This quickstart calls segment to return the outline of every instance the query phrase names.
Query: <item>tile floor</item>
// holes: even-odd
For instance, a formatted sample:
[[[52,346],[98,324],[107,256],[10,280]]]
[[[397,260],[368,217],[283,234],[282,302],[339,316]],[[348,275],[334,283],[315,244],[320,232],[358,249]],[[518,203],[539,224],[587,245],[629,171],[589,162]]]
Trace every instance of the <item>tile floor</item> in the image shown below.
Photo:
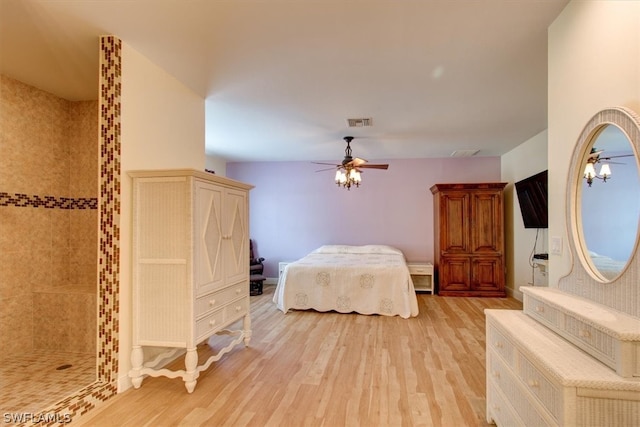
[[[35,413],[61,400],[82,387],[94,382],[96,378],[96,360],[94,355],[79,353],[66,353],[34,352],[29,354],[4,358],[0,362],[0,414],[17,412],[24,413]],[[65,365],[72,365],[65,369],[56,369]]]

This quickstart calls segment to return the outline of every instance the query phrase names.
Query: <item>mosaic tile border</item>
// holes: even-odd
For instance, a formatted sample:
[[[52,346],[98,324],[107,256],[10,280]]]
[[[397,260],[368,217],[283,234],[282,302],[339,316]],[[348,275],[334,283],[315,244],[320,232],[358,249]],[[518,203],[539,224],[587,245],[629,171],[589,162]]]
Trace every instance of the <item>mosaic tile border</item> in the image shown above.
[[[99,134],[100,145],[99,164],[100,178],[98,203],[99,229],[98,302],[97,381],[87,386],[65,399],[37,414],[37,422],[25,423],[20,425],[61,426],[86,413],[92,409],[99,403],[116,395],[117,389],[119,334],[120,225],[121,153],[121,79],[122,41],[114,36],[101,36],[100,41],[100,53]]]
[[[18,193],[10,193],[0,192],[0,206],[29,207],[37,208],[73,210],[74,209],[98,209],[98,198],[72,198],[49,196],[30,195]]]

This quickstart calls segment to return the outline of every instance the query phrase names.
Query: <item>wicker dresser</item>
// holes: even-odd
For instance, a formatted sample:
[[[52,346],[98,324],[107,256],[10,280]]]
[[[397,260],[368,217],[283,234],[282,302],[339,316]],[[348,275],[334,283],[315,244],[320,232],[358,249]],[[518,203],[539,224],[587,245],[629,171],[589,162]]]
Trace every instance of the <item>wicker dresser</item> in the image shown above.
[[[640,379],[637,375],[640,364],[640,320],[585,299],[550,288],[522,288],[524,295],[524,310],[486,310],[487,368],[487,421],[503,426],[623,426],[640,425]]]

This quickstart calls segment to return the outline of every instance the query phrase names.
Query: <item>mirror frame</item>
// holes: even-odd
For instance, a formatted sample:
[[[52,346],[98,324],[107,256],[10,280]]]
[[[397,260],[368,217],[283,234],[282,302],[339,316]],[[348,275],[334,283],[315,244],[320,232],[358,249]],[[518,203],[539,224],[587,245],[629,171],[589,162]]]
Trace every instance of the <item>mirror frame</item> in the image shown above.
[[[588,255],[583,233],[581,209],[582,202],[581,197],[581,189],[583,181],[583,170],[593,144],[606,125],[613,125],[618,127],[627,138],[632,150],[639,171],[640,169],[640,117],[633,111],[623,107],[614,107],[605,109],[597,113],[587,122],[578,139],[571,157],[571,164],[568,175],[567,202],[567,229],[569,233],[569,239],[572,250],[589,276],[600,283],[612,283],[619,279],[629,268],[637,254],[640,238],[640,220],[636,232],[636,236],[633,250],[622,271],[615,278],[607,279],[597,269]]]

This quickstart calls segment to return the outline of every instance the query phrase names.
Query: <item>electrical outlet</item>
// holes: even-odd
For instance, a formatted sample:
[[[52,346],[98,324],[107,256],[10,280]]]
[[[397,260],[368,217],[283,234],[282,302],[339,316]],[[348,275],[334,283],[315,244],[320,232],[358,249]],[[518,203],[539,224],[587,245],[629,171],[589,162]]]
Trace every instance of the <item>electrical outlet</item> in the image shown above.
[[[556,236],[552,236],[551,241],[551,250],[550,250],[552,254],[561,255],[562,253],[562,245],[563,247],[562,237]]]

